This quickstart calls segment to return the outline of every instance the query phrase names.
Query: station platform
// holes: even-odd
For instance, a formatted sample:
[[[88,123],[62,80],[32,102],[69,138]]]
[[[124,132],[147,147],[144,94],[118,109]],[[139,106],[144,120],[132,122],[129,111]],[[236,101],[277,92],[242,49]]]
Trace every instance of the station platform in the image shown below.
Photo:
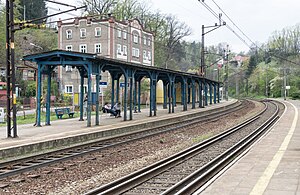
[[[242,195],[246,194],[257,195],[300,195],[300,122],[298,113],[300,108],[300,101],[292,100],[285,101],[281,100],[286,106],[286,110],[280,119],[267,134],[263,137],[247,152],[245,152],[244,156],[231,164],[228,169],[215,177],[215,181],[210,184],[207,184],[206,188],[198,190],[196,194],[207,195],[216,194],[229,195]]]
[[[169,114],[167,109],[163,109],[161,105],[158,105],[157,112],[157,116],[149,117],[149,108],[142,109],[140,113],[133,113],[133,120],[124,121],[123,117],[117,118],[106,113],[100,113],[100,126],[93,126],[95,123],[95,116],[92,116],[92,127],[86,127],[86,121],[79,121],[79,118],[73,118],[51,121],[51,126],[44,126],[45,122],[42,122],[43,127],[34,127],[33,124],[25,125],[18,125],[18,138],[6,138],[6,127],[0,127],[0,155],[1,159],[41,151],[41,150],[57,148],[95,140],[114,135],[156,126],[161,125],[171,120],[176,121],[185,119],[191,116],[217,109],[220,109],[232,106],[239,102],[234,99],[227,101],[221,101],[221,103],[209,105],[204,108],[199,108],[196,104],[196,109],[191,109],[191,105],[188,105],[188,111],[182,111],[182,106],[178,104],[175,108],[175,112]]]

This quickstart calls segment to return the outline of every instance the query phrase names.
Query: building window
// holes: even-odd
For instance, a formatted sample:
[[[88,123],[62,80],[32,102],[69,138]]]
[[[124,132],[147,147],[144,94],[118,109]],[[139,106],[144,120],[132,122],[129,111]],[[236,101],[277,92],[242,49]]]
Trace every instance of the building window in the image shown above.
[[[72,66],[67,65],[65,68],[66,72],[71,72],[72,70]]]
[[[126,56],[127,56],[127,46],[123,45],[123,55]]]
[[[146,60],[147,58],[147,53],[144,49],[143,54],[143,60]]]
[[[118,29],[117,31],[117,35],[120,39],[122,37],[122,33],[121,29]]]
[[[147,44],[147,40],[145,35],[144,38],[144,42],[143,40],[145,46]]]
[[[137,48],[132,48],[132,55],[133,57],[137,57],[138,59],[139,55],[139,49]]]
[[[138,35],[134,34],[133,38],[133,42],[136,43],[138,43]]]
[[[151,38],[149,36],[148,41],[148,46],[150,46],[151,42]]]
[[[87,91],[88,86],[87,85],[83,85],[83,90],[84,94],[88,92]],[[80,94],[81,92],[81,85],[79,85],[79,90],[78,90]]]
[[[101,27],[96,27],[95,30],[95,35],[96,37],[100,37],[101,35]]]
[[[73,93],[73,85],[65,85],[65,93]]]
[[[123,31],[123,39],[127,39],[127,32],[125,31]]]
[[[148,60],[152,61],[151,60],[152,58],[151,53],[152,52],[148,51]]]
[[[82,28],[81,30],[80,28],[80,38],[85,38],[86,36],[86,29]]]
[[[117,54],[119,54],[120,56],[122,48],[120,44],[117,44]]]
[[[101,44],[99,43],[97,44],[95,44],[95,53],[101,53]]]
[[[67,45],[66,47],[66,51],[72,51],[72,45]]]
[[[80,45],[79,46],[79,51],[83,53],[87,53],[87,45],[86,44],[82,44]]]
[[[72,30],[68,29],[67,31],[66,29],[66,38],[68,39],[72,39]]]

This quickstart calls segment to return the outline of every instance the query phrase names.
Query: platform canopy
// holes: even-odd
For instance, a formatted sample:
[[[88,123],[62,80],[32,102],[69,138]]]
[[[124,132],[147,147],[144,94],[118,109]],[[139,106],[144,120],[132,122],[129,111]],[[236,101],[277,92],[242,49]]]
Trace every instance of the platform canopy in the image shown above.
[[[221,83],[219,82],[204,78],[198,75],[179,71],[150,66],[113,59],[108,58],[94,54],[60,50],[54,50],[49,52],[39,53],[25,56],[22,58],[26,61],[36,62],[38,66],[37,107],[37,125],[40,126],[40,111],[41,107],[40,103],[41,95],[41,82],[42,74],[48,75],[48,83],[46,103],[46,125],[50,125],[50,110],[51,72],[58,66],[71,66],[78,69],[81,79],[81,92],[83,92],[84,78],[88,78],[88,87],[87,126],[91,126],[92,84],[92,75],[96,75],[96,83],[100,82],[102,72],[107,71],[110,73],[112,80],[112,104],[119,101],[118,93],[119,91],[119,80],[121,76],[124,76],[125,87],[125,92],[129,91],[129,97],[127,97],[127,93],[124,94],[124,103],[123,107],[124,113],[124,120],[127,120],[127,107],[129,107],[130,115],[129,119],[132,120],[132,113],[133,107],[137,104],[140,110],[140,101],[136,102],[140,97],[140,82],[142,78],[146,77],[150,79],[150,117],[154,112],[154,117],[156,114],[156,86],[158,81],[162,79],[164,86],[164,104],[167,104],[167,98],[169,98],[169,113],[174,112],[174,107],[176,103],[175,84],[180,82],[181,84],[183,106],[187,103],[186,91],[190,88],[192,91],[192,100],[193,108],[195,107],[196,97],[196,83],[197,83],[199,94],[199,107],[207,105],[207,92],[209,88],[210,96],[210,103],[212,103],[212,91],[214,91],[214,103],[216,103],[216,96],[219,102],[219,91],[217,94],[216,90],[219,89]],[[80,93],[80,120],[83,120],[83,104],[84,94]],[[96,125],[99,125],[99,101],[96,99]],[[99,97],[99,87],[96,87],[96,97]],[[117,92],[114,91],[114,81],[118,81],[116,87]],[[129,103],[127,105],[127,99],[129,99]],[[204,98],[202,97],[204,90]],[[188,107],[184,106],[184,110]]]

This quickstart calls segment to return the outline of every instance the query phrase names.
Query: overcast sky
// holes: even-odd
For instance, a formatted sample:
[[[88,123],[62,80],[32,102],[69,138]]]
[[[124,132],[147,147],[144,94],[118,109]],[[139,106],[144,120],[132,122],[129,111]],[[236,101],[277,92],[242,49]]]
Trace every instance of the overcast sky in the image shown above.
[[[285,27],[290,27],[300,23],[300,0],[242,0],[214,0],[246,35],[253,41],[262,43],[267,41],[274,31],[279,30]],[[186,39],[200,41],[201,39],[201,25],[204,24],[205,26],[212,25],[218,21],[210,12],[206,10],[202,4],[196,0],[143,0],[150,4],[153,10],[159,9],[162,13],[171,14],[175,15],[179,20],[186,23],[192,30],[192,35]],[[232,50],[236,52],[243,51],[248,51],[249,48],[230,31],[226,27],[222,27],[208,34],[205,37],[205,45],[216,45],[221,42],[227,42]],[[215,5],[212,0],[204,0],[217,13],[221,12]],[[223,19],[241,35],[246,40],[248,44],[251,44],[233,25],[223,14]],[[71,4],[76,5],[79,0],[56,0],[58,1]],[[51,6],[56,9],[61,8],[61,10],[70,9],[70,8],[60,6],[51,4]],[[65,15],[61,18],[69,17],[73,17],[70,15]],[[48,10],[52,12],[55,10]]]

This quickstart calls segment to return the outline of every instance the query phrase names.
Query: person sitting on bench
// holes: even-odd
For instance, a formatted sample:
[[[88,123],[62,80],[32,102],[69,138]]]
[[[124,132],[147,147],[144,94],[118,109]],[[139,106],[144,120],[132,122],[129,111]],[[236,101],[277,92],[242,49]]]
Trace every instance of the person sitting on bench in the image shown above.
[[[116,117],[117,116],[117,112],[113,109],[111,109],[109,105],[107,104],[109,103],[105,103],[105,104],[102,108],[103,113],[109,113]]]

